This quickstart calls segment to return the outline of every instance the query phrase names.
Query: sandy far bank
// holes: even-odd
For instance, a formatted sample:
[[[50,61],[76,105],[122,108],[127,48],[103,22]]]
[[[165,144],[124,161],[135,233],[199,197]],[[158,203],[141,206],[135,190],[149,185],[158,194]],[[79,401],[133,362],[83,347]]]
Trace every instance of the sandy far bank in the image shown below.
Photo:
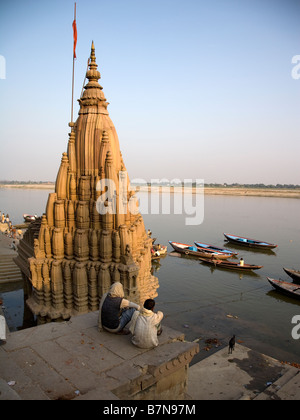
[[[240,196],[274,197],[283,198],[300,198],[300,189],[288,189],[256,188],[245,188],[241,187],[239,188],[205,187],[204,190],[205,195],[217,195]],[[132,186],[132,188],[138,192],[167,193],[182,193],[183,189],[179,187],[155,186]],[[56,185],[54,184],[0,184],[0,188],[12,188],[37,189],[50,190],[54,191]],[[195,194],[204,192],[203,190],[195,187],[186,187],[184,190],[185,193],[190,193]]]
[[[240,196],[246,196],[267,197],[290,198],[300,198],[300,189],[282,189],[260,188],[240,188],[204,187],[204,194],[207,195],[217,195]],[[179,187],[164,187],[166,186],[158,187],[143,186],[141,187],[137,187],[136,190],[141,192],[164,193],[182,193],[183,189]],[[184,190],[185,193],[197,194],[201,194],[203,191],[201,188],[190,187],[186,187]]]
[[[268,197],[291,198],[300,198],[300,189],[295,189],[291,190],[285,189],[271,189],[255,188],[251,189],[243,188],[205,188],[205,194],[210,195],[222,195],[245,196],[251,196]]]
[[[55,188],[55,183],[50,183],[48,184],[0,184],[0,188],[6,188],[25,189],[45,189],[54,190]]]

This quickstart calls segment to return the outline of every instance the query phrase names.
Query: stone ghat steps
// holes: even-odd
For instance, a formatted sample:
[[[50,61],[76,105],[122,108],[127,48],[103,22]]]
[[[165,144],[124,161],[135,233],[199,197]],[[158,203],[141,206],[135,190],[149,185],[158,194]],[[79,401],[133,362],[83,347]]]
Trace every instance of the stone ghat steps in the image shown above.
[[[163,332],[159,338],[159,347],[152,349],[139,349],[131,343],[130,335],[118,335],[98,330],[99,311],[82,315],[73,317],[68,322],[50,323],[8,334],[6,343],[0,346],[0,401],[5,400],[130,400],[183,399],[186,387],[188,365],[198,350],[198,344],[185,342],[183,334],[164,326]]]
[[[256,397],[253,399],[258,400],[299,400],[300,394],[300,370],[293,368],[285,373],[276,381],[269,386],[262,392]]]
[[[195,364],[189,368],[188,379],[188,387],[187,394],[189,399],[200,400],[300,400],[300,370],[290,365],[284,364],[277,360],[241,345],[236,344],[235,350],[232,354],[228,354],[228,347],[223,348],[212,355]]]
[[[20,270],[15,263],[13,259],[15,255],[1,255],[0,260],[0,283],[4,283],[17,282],[22,281],[22,275]]]

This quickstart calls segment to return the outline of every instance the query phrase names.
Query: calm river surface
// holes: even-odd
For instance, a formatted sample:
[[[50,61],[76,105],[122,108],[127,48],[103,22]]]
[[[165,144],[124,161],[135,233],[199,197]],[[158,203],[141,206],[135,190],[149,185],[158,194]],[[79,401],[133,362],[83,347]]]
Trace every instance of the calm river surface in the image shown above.
[[[280,278],[292,281],[283,271],[283,267],[300,269],[300,199],[295,199],[252,197],[214,196],[208,195],[204,201],[204,219],[202,224],[195,226],[186,226],[186,215],[143,214],[146,229],[150,228],[157,239],[156,243],[167,245],[169,240],[193,244],[195,240],[235,249],[246,262],[264,266],[261,270],[248,274],[212,268],[193,259],[169,255],[162,259],[159,265],[154,266],[154,273],[159,279],[159,286],[156,308],[162,310],[165,315],[164,323],[169,326],[185,333],[187,340],[199,340],[200,356],[207,356],[205,340],[209,338],[216,338],[223,343],[227,343],[232,334],[244,345],[284,361],[300,363],[300,340],[292,339],[292,318],[296,315],[300,315],[300,301],[288,298],[273,290],[266,277]],[[0,210],[8,212],[13,223],[21,223],[23,213],[36,213],[40,215],[44,212],[49,190],[0,189]],[[224,242],[223,232],[254,238],[278,244],[278,248],[270,252],[264,252],[235,247]],[[22,326],[24,309],[22,289],[11,291],[0,289],[0,295],[4,301],[7,312],[17,328]],[[176,194],[172,196],[171,211],[175,202],[182,198]],[[173,250],[168,244],[169,254]],[[164,200],[162,195],[158,200]]]

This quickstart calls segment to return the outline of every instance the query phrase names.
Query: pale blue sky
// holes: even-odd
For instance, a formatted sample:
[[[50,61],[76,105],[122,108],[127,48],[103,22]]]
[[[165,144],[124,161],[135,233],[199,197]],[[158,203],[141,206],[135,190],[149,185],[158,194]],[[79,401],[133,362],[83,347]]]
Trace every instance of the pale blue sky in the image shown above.
[[[142,178],[148,181],[154,178],[204,179],[205,182],[284,183],[300,184],[300,81],[292,78],[292,57],[300,54],[300,0],[150,0],[77,0],[78,43],[75,70],[75,119],[78,112],[77,100],[80,96],[92,39],[94,39],[102,86],[109,104],[109,111],[118,133],[122,153],[131,179]],[[55,180],[62,154],[67,148],[71,103],[72,53],[73,39],[72,26],[74,0],[12,0],[8,2],[0,0],[0,54],[6,61],[6,79],[0,79],[0,179],[35,180]]]

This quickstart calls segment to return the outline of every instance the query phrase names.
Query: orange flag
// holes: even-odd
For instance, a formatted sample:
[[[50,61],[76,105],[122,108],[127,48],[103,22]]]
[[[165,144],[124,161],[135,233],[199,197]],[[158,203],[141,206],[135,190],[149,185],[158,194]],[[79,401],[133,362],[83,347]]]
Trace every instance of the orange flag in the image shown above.
[[[72,25],[73,29],[73,37],[74,41],[73,48],[73,57],[76,58],[76,53],[77,37],[77,29],[76,20],[75,18]]]

